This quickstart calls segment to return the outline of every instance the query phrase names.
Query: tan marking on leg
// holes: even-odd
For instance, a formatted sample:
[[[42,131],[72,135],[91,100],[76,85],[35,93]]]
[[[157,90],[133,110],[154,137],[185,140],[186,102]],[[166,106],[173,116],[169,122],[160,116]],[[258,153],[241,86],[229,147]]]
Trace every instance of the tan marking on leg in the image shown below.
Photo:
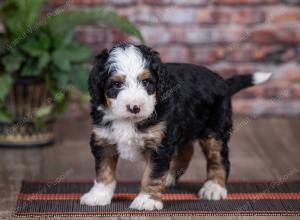
[[[222,159],[221,152],[222,142],[214,138],[207,138],[203,139],[200,139],[199,141],[203,151],[207,160],[207,178],[208,180],[212,180],[216,182],[222,186],[225,187],[226,177],[226,172],[222,163]]]
[[[194,152],[193,145],[192,143],[189,144],[179,149],[177,154],[173,157],[171,161],[169,173],[176,179],[177,179],[182,175],[183,175],[186,170],[187,169]]]
[[[158,148],[161,144],[162,141],[165,136],[165,122],[161,122],[157,124],[148,128],[142,135],[145,145],[146,148]]]
[[[93,132],[94,133],[96,142],[96,144],[102,147],[103,149],[103,155],[100,163],[100,167],[97,169],[96,167],[96,181],[99,182],[103,183],[108,184],[115,180],[116,178],[115,171],[116,173],[116,167],[118,159],[118,154],[115,145],[109,143],[107,139],[103,137],[99,136],[99,132],[95,132],[95,128]]]
[[[143,176],[142,181],[141,192],[144,193],[149,194],[153,200],[161,200],[161,196],[165,188],[165,184],[164,184],[166,177],[166,175],[165,175],[161,178],[154,179],[151,177],[152,169],[150,161],[150,154],[147,152],[145,155],[146,163],[146,167]]]
[[[117,154],[107,154],[105,156],[101,162],[101,166],[96,172],[96,181],[99,182],[103,183],[108,184],[116,180],[116,167],[118,158]]]

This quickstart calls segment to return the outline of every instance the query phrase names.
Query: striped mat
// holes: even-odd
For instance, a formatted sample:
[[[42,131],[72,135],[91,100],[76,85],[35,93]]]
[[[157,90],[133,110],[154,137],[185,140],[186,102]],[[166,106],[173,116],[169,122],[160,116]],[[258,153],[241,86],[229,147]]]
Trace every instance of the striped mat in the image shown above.
[[[111,205],[105,206],[98,206],[92,207],[80,205],[79,200],[80,196],[92,187],[92,182],[32,182],[24,181],[19,194],[15,212],[16,217],[64,216],[158,216],[175,216],[198,215],[229,216],[227,215],[257,215],[272,216],[276,215],[287,216],[300,216],[300,181],[288,182],[232,182],[228,184],[228,188],[229,194],[226,200],[218,201],[212,201],[202,200],[197,197],[197,192],[203,183],[195,182],[181,182],[175,187],[167,189],[163,196],[164,204],[164,209],[157,211],[140,211],[132,210],[128,208],[132,200],[138,193],[140,186],[140,182],[125,181],[119,182]]]

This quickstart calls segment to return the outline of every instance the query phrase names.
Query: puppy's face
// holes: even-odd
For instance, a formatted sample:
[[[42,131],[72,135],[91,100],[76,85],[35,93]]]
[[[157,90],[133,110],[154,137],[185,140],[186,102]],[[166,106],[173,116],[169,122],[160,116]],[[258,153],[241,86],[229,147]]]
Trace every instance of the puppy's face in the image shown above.
[[[112,120],[116,119],[123,120],[140,121],[149,117],[154,112],[156,101],[155,91],[156,85],[157,77],[151,68],[151,61],[145,52],[145,51],[134,45],[123,45],[112,49],[109,53],[104,69],[106,73],[106,77],[102,79],[104,96],[106,101],[103,107],[106,113],[105,117]]]

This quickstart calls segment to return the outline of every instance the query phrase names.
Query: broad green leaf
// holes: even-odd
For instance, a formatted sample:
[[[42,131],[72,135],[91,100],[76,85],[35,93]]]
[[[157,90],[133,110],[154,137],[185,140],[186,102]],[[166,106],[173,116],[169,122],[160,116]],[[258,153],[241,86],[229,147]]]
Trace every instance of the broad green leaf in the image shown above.
[[[46,67],[50,60],[50,55],[46,52],[45,52],[41,54],[38,59],[38,64],[37,68],[41,70],[42,69],[45,67]]]
[[[59,89],[64,91],[68,89],[70,80],[69,73],[63,72],[58,72],[55,74],[56,84],[56,85]]]
[[[7,108],[3,107],[1,107],[0,110],[0,122],[10,122],[12,121],[12,117],[10,113]]]
[[[60,54],[61,52],[64,56],[66,60],[67,59],[74,62],[82,62],[87,60],[91,55],[90,49],[87,47],[83,45],[75,43],[69,45],[64,48],[60,49]]]
[[[71,76],[71,80],[74,86],[78,88],[79,89],[84,92],[88,92],[88,82],[87,84],[89,74],[88,70],[84,68],[79,66],[80,67],[77,67],[73,68]]]
[[[23,67],[21,71],[21,75],[24,76],[37,76],[41,74],[42,73],[40,69],[38,69],[34,61],[32,60],[28,60]]]
[[[4,75],[0,75],[0,101],[4,101],[6,97],[10,91],[13,84],[13,80],[11,76],[12,75],[6,74],[2,74]]]
[[[41,32],[38,32],[38,35],[35,37],[31,37],[29,38],[22,44],[20,46],[23,50],[32,56],[39,56],[44,53],[46,52],[48,53],[50,45],[50,36],[45,33]]]
[[[50,115],[50,114],[52,111],[53,107],[50,105],[46,105],[48,106],[43,106],[38,108],[35,113],[35,117],[44,118],[49,115]]]
[[[38,43],[40,48],[46,51],[50,48],[51,44],[51,36],[49,32],[48,34],[48,30],[45,28],[41,28],[41,31],[40,29],[37,35]]]
[[[53,62],[57,68],[58,68],[63,71],[69,71],[71,68],[70,62],[67,58],[66,56],[65,58],[65,54],[64,50],[59,50],[55,51],[52,55],[52,58]]]
[[[43,4],[44,6],[45,0],[22,0],[25,2],[26,18],[26,26],[28,27],[34,25],[34,24],[36,21],[38,16],[40,15]],[[20,0],[16,0],[18,1]]]
[[[38,128],[42,128],[44,125],[44,119],[52,113],[53,107],[52,105],[46,105],[48,106],[43,106],[38,108],[35,113],[34,116],[35,116],[34,121],[36,127]]]
[[[3,57],[2,58],[1,60],[4,66],[6,72],[11,73],[18,70],[19,69],[22,62],[24,58],[20,53],[17,52],[13,52]]]
[[[12,40],[18,39],[24,35],[30,34],[39,14],[41,13],[41,8],[45,0],[6,0],[3,4],[1,8],[0,15],[1,20],[2,20],[11,39]]]
[[[30,39],[30,40],[19,46],[22,48],[22,49],[32,56],[39,56],[44,52],[42,48],[39,46],[38,42],[34,39]]]
[[[53,44],[54,48],[59,48],[64,47],[72,42],[74,34],[74,31],[72,30],[70,31],[65,32],[67,33],[56,33],[52,34]]]
[[[65,91],[58,91],[54,93],[53,94],[54,102],[59,104],[64,102],[65,100]]]
[[[83,25],[95,23],[97,22],[105,24],[116,27],[120,29],[129,35],[134,36],[138,38],[143,42],[144,42],[142,35],[137,27],[132,23],[125,18],[118,15],[115,11],[105,8],[95,8],[91,9],[84,9],[71,11],[67,11],[63,13],[61,13],[56,16],[50,21],[49,25],[53,33],[59,33],[71,30],[78,25]]]
[[[34,120],[34,124],[37,129],[41,129],[44,125],[44,121],[43,118],[37,117],[35,117]]]

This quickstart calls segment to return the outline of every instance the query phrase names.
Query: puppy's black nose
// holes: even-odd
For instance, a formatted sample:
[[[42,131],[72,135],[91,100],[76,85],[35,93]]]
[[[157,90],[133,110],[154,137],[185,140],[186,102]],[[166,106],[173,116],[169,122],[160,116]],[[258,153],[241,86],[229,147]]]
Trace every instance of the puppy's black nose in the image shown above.
[[[140,107],[136,105],[133,106],[127,105],[127,110],[132,113],[135,114],[139,113],[140,111]]]

